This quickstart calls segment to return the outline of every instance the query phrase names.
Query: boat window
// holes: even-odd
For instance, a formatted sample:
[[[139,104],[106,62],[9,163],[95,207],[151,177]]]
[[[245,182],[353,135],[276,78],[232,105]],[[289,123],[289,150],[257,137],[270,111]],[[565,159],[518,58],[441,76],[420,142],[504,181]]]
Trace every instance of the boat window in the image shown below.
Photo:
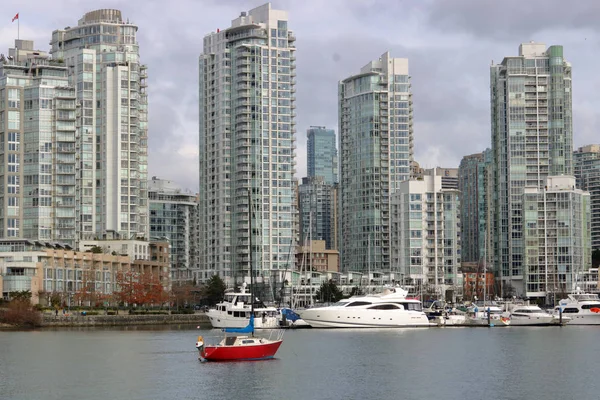
[[[563,313],[577,313],[580,311],[576,308],[565,308],[563,311]]]
[[[230,346],[234,345],[235,342],[237,338],[236,336],[225,337],[225,345]]]
[[[369,305],[373,304],[371,302],[361,301],[355,301],[345,306],[347,307],[351,307],[360,306]]]
[[[251,344],[256,342],[252,339],[248,339],[246,340],[242,340],[242,344]]]
[[[584,304],[586,305],[582,305],[581,308],[584,309],[600,308],[600,304]]]
[[[405,308],[403,309],[414,311],[422,311],[422,307],[421,303],[397,303],[400,304]]]
[[[340,301],[338,302],[333,304],[332,306],[344,306],[350,302],[347,301]]]
[[[228,316],[229,315],[232,315],[232,311],[227,311]]]
[[[381,305],[376,305],[369,307],[368,308],[368,309],[379,310],[395,310],[400,309],[401,306],[400,306],[393,304],[379,304]]]

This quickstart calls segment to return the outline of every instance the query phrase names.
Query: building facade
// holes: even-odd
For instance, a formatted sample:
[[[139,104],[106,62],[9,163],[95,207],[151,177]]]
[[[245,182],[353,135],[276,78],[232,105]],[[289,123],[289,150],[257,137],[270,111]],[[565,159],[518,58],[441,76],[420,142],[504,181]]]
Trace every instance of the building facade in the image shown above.
[[[51,54],[54,59],[62,62],[68,68],[70,84],[75,88],[78,108],[77,124],[79,131],[77,146],[80,165],[77,177],[76,198],[76,214],[77,231],[81,239],[92,239],[108,231],[115,231],[126,237],[148,237],[147,148],[147,75],[146,66],[140,63],[139,46],[136,37],[138,26],[123,19],[120,10],[103,9],[85,13],[76,26],[56,30],[52,33]]]
[[[590,194],[576,188],[574,176],[553,176],[548,178],[545,188],[527,187],[524,192],[524,233],[526,256],[524,262],[525,295],[529,298],[537,298],[545,300],[545,304],[554,304],[556,295],[563,299],[565,294],[576,290],[578,283],[591,267],[590,204]]]
[[[591,234],[592,250],[600,249],[600,145],[596,144],[581,147],[573,152],[574,173],[577,181],[577,188],[590,192],[591,224]]]
[[[204,39],[204,48],[199,60],[199,95],[200,117],[199,142],[200,176],[200,252],[199,281],[205,281],[215,274],[220,275],[230,286],[249,277],[251,259],[259,282],[269,284],[288,268],[288,256],[295,247],[293,176],[295,172],[295,113],[296,59],[295,36],[289,28],[287,11],[273,10],[269,3],[240,14],[229,28],[208,34]]]
[[[518,56],[505,57],[501,64],[491,65],[491,107],[493,163],[495,167],[494,179],[495,195],[495,210],[493,230],[495,234],[494,245],[494,268],[503,284],[515,288],[518,294],[524,294],[524,266],[525,258],[523,194],[525,187],[543,188],[549,175],[572,175],[572,119],[571,64],[563,58],[563,46],[546,46],[541,43],[530,42],[520,45]]]
[[[324,241],[327,250],[337,249],[337,185],[326,183],[322,176],[302,178],[302,185],[299,186],[299,207],[301,244],[307,243],[311,241]]]
[[[196,232],[195,226],[198,222],[198,210],[197,195],[183,190],[173,182],[153,177],[149,182],[150,238],[167,238],[170,244],[171,270],[171,278],[174,283],[197,280],[197,256],[196,249],[199,238],[195,236]]]
[[[493,260],[491,229],[493,206],[493,183],[492,154],[489,148],[483,152],[463,157],[459,167],[458,188],[461,193],[461,257],[464,262],[482,262],[482,260]]]
[[[338,160],[336,138],[333,129],[328,129],[324,127],[311,126],[307,131],[308,144],[307,149],[307,171],[308,177],[322,176],[327,184],[338,184]]]
[[[76,97],[74,87],[69,84],[67,67],[64,63],[49,59],[45,53],[34,49],[33,41],[15,40],[15,48],[9,50],[9,57],[0,59],[0,188],[0,238],[25,238],[36,240],[61,242],[74,247],[76,240],[76,181],[77,177],[76,144]]]
[[[343,271],[365,272],[369,269],[387,271],[391,268],[390,215],[390,197],[410,175],[413,158],[412,96],[407,59],[390,57],[390,53],[385,53],[380,58],[369,63],[357,74],[339,82],[339,132],[341,172],[339,200],[341,265]],[[365,248],[372,249],[368,260],[366,255]]]
[[[459,272],[461,260],[460,207],[459,192],[456,188],[445,189],[442,184],[442,176],[436,175],[434,170],[431,175],[425,174],[422,180],[411,180],[403,182],[398,190],[392,197],[392,210],[393,264],[392,269],[404,284],[417,286],[427,293],[445,297],[449,292],[454,299],[462,293],[462,279]]]

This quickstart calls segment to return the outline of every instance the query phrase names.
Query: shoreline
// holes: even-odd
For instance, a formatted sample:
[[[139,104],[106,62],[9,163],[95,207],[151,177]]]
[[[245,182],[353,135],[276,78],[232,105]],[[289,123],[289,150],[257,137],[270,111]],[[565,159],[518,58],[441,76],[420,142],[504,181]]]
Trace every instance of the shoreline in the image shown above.
[[[203,327],[211,327],[208,317],[203,313],[194,314],[167,314],[145,315],[72,315],[68,316],[60,315],[58,316],[46,314],[42,315],[42,323],[40,328],[53,327],[83,327],[106,326],[126,326],[149,325],[193,324]]]

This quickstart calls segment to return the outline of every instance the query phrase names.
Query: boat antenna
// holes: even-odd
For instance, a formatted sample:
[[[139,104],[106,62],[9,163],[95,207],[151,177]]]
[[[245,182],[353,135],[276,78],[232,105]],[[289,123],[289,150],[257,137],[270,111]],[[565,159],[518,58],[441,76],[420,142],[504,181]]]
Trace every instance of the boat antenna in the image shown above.
[[[248,190],[249,217],[249,245],[250,249],[249,253],[250,275],[250,280],[251,314],[251,318],[255,317],[254,316],[254,303],[255,299],[254,294],[254,287],[253,264],[253,246],[252,242],[253,226],[253,213],[254,213],[251,195],[251,187]],[[252,330],[252,336],[254,336],[254,330]]]

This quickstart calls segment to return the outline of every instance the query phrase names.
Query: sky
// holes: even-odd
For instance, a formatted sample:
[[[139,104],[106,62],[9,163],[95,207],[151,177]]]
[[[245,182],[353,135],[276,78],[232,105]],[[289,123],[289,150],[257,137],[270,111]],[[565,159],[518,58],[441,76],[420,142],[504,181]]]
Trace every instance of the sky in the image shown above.
[[[297,177],[306,176],[306,129],[312,125],[321,125],[338,130],[337,109],[337,82],[359,72],[360,68],[389,50],[393,57],[408,58],[413,90],[415,158],[423,167],[458,167],[462,156],[479,152],[490,146],[489,66],[493,63],[500,63],[505,56],[517,56],[520,43],[534,41],[552,45],[564,45],[564,58],[572,63],[573,95],[574,147],[598,142],[598,113],[600,109],[600,75],[598,71],[600,35],[600,2],[588,1],[566,3],[554,0],[506,0],[502,1],[432,0],[277,0],[271,2],[273,8],[289,11],[289,27],[297,36]],[[217,29],[225,29],[240,13],[264,4],[265,0],[172,0],[168,2],[156,0],[2,0],[0,11],[0,53],[7,53],[17,35],[17,23],[10,20],[19,12],[20,38],[34,40],[37,49],[48,51],[51,32],[55,29],[76,25],[85,12],[103,8],[121,9],[124,17],[137,25],[142,63],[148,65],[149,117],[149,175],[171,180],[190,190],[198,191],[198,57],[201,53],[203,36]]]

